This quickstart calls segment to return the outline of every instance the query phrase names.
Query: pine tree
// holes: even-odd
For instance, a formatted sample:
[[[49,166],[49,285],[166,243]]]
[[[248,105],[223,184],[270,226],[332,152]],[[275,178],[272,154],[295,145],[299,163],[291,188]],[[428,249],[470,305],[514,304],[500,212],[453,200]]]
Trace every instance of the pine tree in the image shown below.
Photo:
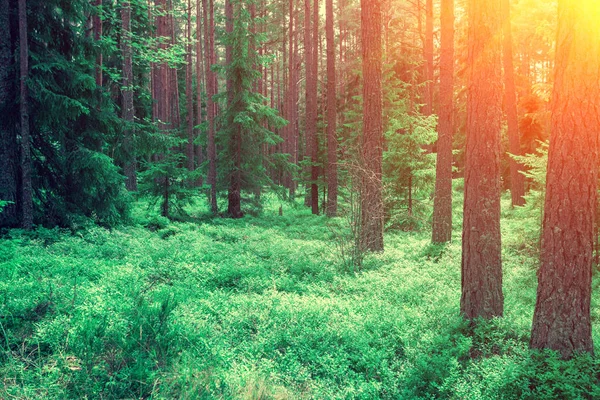
[[[600,4],[593,0],[560,0],[555,69],[555,79],[552,100],[551,135],[549,151],[542,235],[541,262],[538,273],[538,285],[531,339],[531,348],[548,348],[560,352],[563,357],[569,358],[577,352],[593,352],[590,311],[593,249],[597,232],[596,228],[599,140],[600,81],[598,75],[600,68],[600,42],[594,39],[600,37]]]
[[[361,0],[362,65],[363,69],[363,129],[361,153],[362,172],[361,215],[361,234],[360,241],[362,250],[377,251],[383,251],[383,222],[384,218],[382,192],[382,164],[383,142],[382,109],[382,36],[381,0]]]
[[[436,175],[432,237],[432,243],[444,243],[451,240],[452,232],[452,141],[454,125],[454,0],[441,0],[441,41],[440,74],[440,105],[439,109]]]
[[[500,219],[500,143],[502,94],[501,65],[501,15],[500,0],[469,0],[468,55],[467,126],[463,235],[462,248],[462,283],[461,312],[465,318],[471,320],[478,317],[489,318],[503,315],[502,273]]]

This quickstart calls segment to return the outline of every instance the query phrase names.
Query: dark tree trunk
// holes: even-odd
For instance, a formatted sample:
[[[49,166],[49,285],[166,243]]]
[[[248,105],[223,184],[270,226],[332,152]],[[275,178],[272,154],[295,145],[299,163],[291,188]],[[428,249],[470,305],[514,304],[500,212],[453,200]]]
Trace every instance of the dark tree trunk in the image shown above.
[[[0,117],[0,200],[11,202],[0,213],[0,227],[15,227],[18,223],[17,203],[19,202],[17,190],[17,167],[18,151],[14,127],[10,126],[6,119]],[[0,0],[0,115],[8,115],[10,104],[14,101],[12,93],[15,89],[11,77],[11,71],[13,63],[11,47],[9,0]]]
[[[20,205],[21,213],[21,226],[25,229],[31,229],[33,225],[33,194],[31,174],[31,143],[29,123],[29,115],[28,72],[28,33],[26,0],[18,0],[19,16],[19,35],[20,57],[20,121],[21,143],[21,201]]]
[[[227,123],[230,129],[234,129],[228,144],[232,158],[233,169],[230,174],[230,184],[228,194],[228,207],[227,214],[234,219],[244,217],[241,208],[241,191],[242,187],[241,164],[241,143],[242,139],[241,134],[241,127],[234,121],[233,117],[234,113],[231,109],[234,101],[234,83],[229,73],[227,80],[227,100],[229,112],[229,117]],[[234,12],[232,0],[225,0],[226,33],[231,34],[233,31],[233,18]],[[231,68],[232,58],[232,44],[226,45],[226,65]]]
[[[93,17],[93,23],[94,39],[98,44],[101,39],[103,32],[103,22],[101,18],[101,9],[103,4],[102,0],[95,0],[93,5],[97,8]],[[95,77],[97,86],[102,88],[103,84],[103,75],[102,71],[103,65],[103,56],[102,52],[99,48],[96,60]]]
[[[186,59],[187,63],[186,68],[186,96],[187,126],[187,146],[186,150],[187,156],[187,169],[192,172],[195,168],[194,131],[194,115],[193,98],[192,75],[193,62],[192,45],[192,28],[191,15],[192,11],[191,0],[188,0],[187,17],[187,30]]]
[[[554,87],[552,103],[551,131],[542,236],[541,263],[538,272],[538,285],[531,340],[531,348],[549,348],[559,352],[567,359],[577,352],[593,352],[590,310],[593,247],[595,231],[595,218],[597,210],[598,144],[600,97],[600,41],[592,39],[600,37],[600,7],[592,1],[583,1],[575,5],[570,1],[560,0],[559,11]]]
[[[465,187],[462,251],[462,282],[461,313],[469,320],[479,317],[488,318],[503,315],[500,215],[500,138],[502,111],[501,40],[501,4],[499,0],[469,0],[468,57],[469,72],[468,77],[467,104]]]
[[[126,179],[126,188],[130,191],[136,191],[137,187],[135,151],[133,145],[134,102],[133,95],[133,76],[132,53],[131,40],[132,42],[131,21],[131,5],[129,1],[123,1],[121,10],[122,30],[121,41],[123,61],[123,84],[122,95],[123,99],[122,112],[122,117],[126,125],[124,132],[123,145],[125,154],[124,161],[124,172]]]
[[[205,66],[207,101],[207,110],[208,127],[207,148],[209,163],[209,167],[207,180],[210,186],[210,207],[213,214],[218,214],[216,183],[217,185],[215,127],[216,107],[213,97],[216,93],[215,77],[211,67],[215,62],[214,37],[214,0],[202,0],[204,10],[203,14],[204,20],[204,32],[206,60]]]
[[[430,116],[433,112],[433,94],[434,64],[433,27],[433,0],[426,0],[426,13],[425,34],[424,53],[426,74],[424,114]]]
[[[306,84],[306,151],[311,164],[309,168],[311,177],[310,192],[310,202],[312,213],[319,214],[318,193],[318,187],[317,183],[318,175],[318,168],[316,164],[318,151],[316,133],[317,135],[317,95],[318,61],[314,50],[316,45],[315,40],[318,36],[318,0],[314,0],[313,9],[317,15],[317,19],[313,20],[313,16],[311,13],[311,0],[305,0],[305,20],[304,33]],[[312,26],[314,21],[315,27]]]
[[[158,124],[159,127],[166,135],[172,126],[171,93],[171,72],[167,62],[161,62],[155,68],[155,79],[154,83],[156,107]],[[155,4],[157,9],[158,15],[156,18],[156,34],[159,41],[159,48],[164,51],[168,48],[172,37],[170,29],[170,10],[166,0],[156,0]],[[160,184],[162,185],[163,199],[161,206],[161,214],[167,218],[169,215],[169,180],[168,176],[160,177]],[[164,158],[164,155],[158,155],[159,159]]]
[[[202,45],[203,41],[202,36],[202,19],[201,2],[200,0],[196,0],[196,62],[195,66],[196,78],[196,124],[199,125],[204,121],[202,113],[202,87],[201,83],[206,81],[203,79],[202,58]],[[197,166],[200,166],[204,161],[203,147],[200,145],[195,146],[196,152]],[[198,179],[198,185],[202,186],[203,182],[202,175]],[[197,129],[196,136],[199,137],[201,133],[200,129]]]
[[[328,191],[326,215],[330,217],[337,217],[337,191],[338,187],[337,170],[337,152],[338,148],[337,135],[337,119],[336,84],[334,21],[333,0],[326,0],[326,25],[327,69],[327,151],[328,157],[327,180],[327,193]]]
[[[382,112],[382,23],[381,0],[361,0],[362,65],[363,75],[363,118],[362,155],[361,222],[361,230],[360,245],[363,250],[376,251],[383,251],[383,227],[384,213],[382,195],[382,163],[383,141]]]
[[[521,150],[518,120],[514,70],[510,10],[510,0],[503,0],[502,6],[503,14],[503,60],[504,72],[505,104],[508,130],[509,148],[511,154],[517,155],[521,155]],[[522,166],[511,157],[509,160],[511,180],[511,197],[513,206],[521,206],[525,204],[524,195],[524,176],[518,171],[522,170]]]
[[[436,174],[433,221],[432,238],[432,243],[444,243],[451,241],[452,231],[452,142],[454,126],[453,122],[454,106],[453,98],[454,94],[454,0],[441,0],[441,39],[439,111]]]

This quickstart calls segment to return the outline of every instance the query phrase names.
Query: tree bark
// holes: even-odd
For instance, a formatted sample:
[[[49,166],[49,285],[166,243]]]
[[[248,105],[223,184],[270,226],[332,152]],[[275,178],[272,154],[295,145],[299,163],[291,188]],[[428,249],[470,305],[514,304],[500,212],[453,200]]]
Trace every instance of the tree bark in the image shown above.
[[[194,133],[194,115],[193,98],[192,75],[193,66],[192,41],[192,34],[191,36],[192,26],[191,17],[192,9],[191,0],[188,0],[187,9],[187,32],[186,55],[186,89],[187,133],[187,144],[186,148],[187,158],[187,167],[188,171],[193,171],[195,168]]]
[[[31,175],[31,143],[29,121],[29,104],[28,81],[29,77],[28,70],[29,66],[28,61],[29,52],[28,47],[28,30],[26,0],[18,0],[19,24],[20,67],[20,122],[21,144],[21,201],[20,205],[21,213],[21,225],[23,229],[31,229],[33,226],[33,193]]]
[[[502,4],[503,18],[503,55],[504,77],[505,102],[508,132],[509,146],[510,153],[514,155],[521,155],[521,148],[518,122],[517,105],[515,83],[513,58],[512,37],[510,10],[510,0],[503,0]],[[513,206],[522,206],[525,204],[524,193],[525,195],[524,176],[521,172],[522,166],[510,156],[509,160],[511,180],[511,200]]]
[[[126,0],[122,2],[121,14],[122,30],[121,40],[123,63],[123,82],[122,95],[123,99],[122,112],[122,117],[125,122],[123,144],[125,156],[124,168],[124,172],[126,179],[126,188],[130,191],[137,191],[136,164],[135,152],[133,144],[134,103],[133,94],[133,74],[132,53],[131,40],[132,42],[131,21],[131,3]]]
[[[454,126],[453,116],[454,110],[454,0],[441,0],[441,45],[440,68],[440,91],[439,95],[440,103],[439,111],[436,174],[433,220],[432,243],[443,243],[451,241],[452,231],[452,142]]]
[[[196,62],[195,66],[196,78],[196,123],[198,126],[204,121],[202,113],[202,87],[201,83],[204,82],[202,64],[203,66],[202,55],[203,54],[202,47],[203,40],[202,37],[202,22],[201,0],[196,0]],[[196,150],[197,166],[200,166],[204,161],[203,149],[201,145],[196,145]],[[198,185],[202,186],[203,182],[202,175],[198,179]],[[198,127],[196,134],[196,138],[201,135],[201,131]]]
[[[101,0],[95,0],[94,5],[97,8],[93,17],[93,23],[94,39],[96,43],[99,43],[102,37],[103,31],[103,22],[101,16],[101,12],[103,1]],[[96,84],[99,88],[103,86],[103,75],[102,71],[103,65],[103,55],[101,49],[98,49],[96,63],[95,76]]]
[[[383,251],[383,227],[384,213],[382,195],[382,163],[383,141],[382,112],[382,27],[381,0],[361,0],[362,65],[363,75],[363,116],[362,155],[361,230],[360,245],[363,250],[374,251]]]
[[[424,114],[428,116],[433,113],[433,95],[434,63],[433,55],[434,57],[433,34],[433,0],[426,0],[426,15],[424,53],[426,74]]]
[[[501,48],[501,0],[469,0],[468,55],[468,70],[465,185],[462,255],[462,283],[461,312],[465,318],[471,320],[478,317],[489,318],[503,314],[500,214],[500,139],[502,111]]]
[[[337,153],[338,149],[337,134],[336,74],[335,59],[334,17],[333,0],[326,0],[326,35],[327,77],[327,151],[328,157],[327,180],[327,187],[328,191],[326,215],[330,217],[337,217],[337,191],[338,187],[337,168]]]
[[[317,95],[318,61],[314,49],[316,44],[314,39],[316,39],[318,34],[318,0],[314,0],[313,9],[316,13],[317,17],[314,21],[311,12],[311,0],[305,0],[305,18],[304,35],[305,59],[306,81],[306,147],[308,158],[311,163],[309,167],[311,179],[310,190],[310,201],[312,213],[319,214],[318,193],[318,187],[317,183],[318,175],[318,168],[316,164],[318,151],[318,145],[316,136],[317,132]]]
[[[577,352],[593,352],[590,310],[593,248],[595,232],[595,218],[597,210],[597,195],[600,100],[600,43],[597,39],[600,35],[600,4],[594,1],[559,0],[556,58],[552,104],[551,131],[542,235],[541,262],[538,272],[538,285],[531,340],[531,348],[548,348],[558,351],[565,358],[569,358]]]
[[[216,160],[215,126],[216,110],[216,106],[213,100],[213,96],[216,95],[216,89],[214,73],[211,68],[215,62],[214,37],[214,0],[202,0],[204,10],[203,14],[204,20],[204,26],[206,62],[205,67],[207,99],[207,112],[208,126],[207,149],[209,161],[208,180],[210,187],[210,209],[213,214],[218,214],[216,183],[217,185]]]
[[[3,117],[0,121],[0,200],[11,202],[0,213],[0,227],[15,227],[18,223],[17,203],[19,202],[17,188],[17,166],[18,152],[15,131]],[[6,115],[13,100],[14,87],[11,77],[11,68],[13,64],[11,44],[9,0],[0,0],[0,115]]]

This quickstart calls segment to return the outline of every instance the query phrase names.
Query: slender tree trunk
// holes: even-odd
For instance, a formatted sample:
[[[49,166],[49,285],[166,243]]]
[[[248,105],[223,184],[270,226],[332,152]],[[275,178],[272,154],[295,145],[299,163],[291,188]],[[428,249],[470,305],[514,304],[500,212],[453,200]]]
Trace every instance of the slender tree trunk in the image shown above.
[[[201,0],[196,0],[196,62],[195,66],[196,78],[196,124],[199,125],[204,121],[202,113],[202,87],[201,83],[204,82],[202,68],[203,63],[202,58],[203,53],[202,48],[203,39],[202,36],[202,22]],[[197,166],[200,166],[204,162],[202,145],[197,145],[196,150]],[[198,185],[202,187],[203,181],[202,176],[199,176]],[[201,130],[197,128],[196,137],[201,136]]]
[[[306,144],[307,152],[311,164],[309,168],[311,172],[310,197],[311,210],[314,215],[319,213],[317,176],[317,154],[318,150],[316,141],[317,127],[317,86],[318,70],[316,69],[318,61],[315,53],[313,49],[315,45],[313,36],[319,32],[312,28],[311,0],[305,0],[305,19],[304,34],[305,58],[306,80]],[[318,16],[318,0],[316,0],[314,6]],[[316,22],[318,30],[318,17]]]
[[[157,117],[159,127],[166,135],[172,126],[171,91],[171,75],[169,66],[167,62],[161,61],[155,68],[155,80],[154,85],[155,89]],[[156,33],[159,43],[159,48],[163,51],[167,50],[172,39],[170,28],[170,10],[166,0],[156,0],[155,4],[158,14],[156,18]],[[167,218],[169,215],[169,176],[160,177],[160,184],[162,185],[163,199],[161,206],[161,214]],[[164,154],[158,156],[158,159],[164,159]]]
[[[441,0],[441,47],[440,70],[440,100],[438,130],[436,176],[433,221],[432,238],[432,243],[443,243],[451,241],[452,231],[452,142],[454,126],[453,122],[454,104],[454,0]]]
[[[337,153],[338,149],[337,134],[337,119],[336,80],[334,23],[333,0],[326,0],[326,30],[327,64],[327,149],[328,158],[327,179],[328,191],[326,214],[330,217],[335,217],[337,214],[337,191],[338,187],[337,170]]]
[[[0,227],[15,227],[18,223],[17,203],[19,203],[17,188],[17,168],[18,150],[14,128],[8,125],[5,119],[0,118],[0,200],[11,202],[0,213]],[[9,0],[0,0],[0,115],[6,115],[9,111],[9,107],[13,100],[13,85],[11,77],[11,71],[13,63],[11,45],[10,18]]]
[[[126,188],[130,191],[136,191],[137,187],[135,150],[133,144],[134,103],[133,96],[133,75],[132,54],[131,39],[132,41],[131,22],[131,3],[126,0],[122,2],[121,15],[122,29],[121,40],[123,63],[123,84],[122,95],[123,99],[122,112],[122,117],[126,125],[124,132],[123,145],[125,154],[124,171],[126,179]]]
[[[94,5],[97,9],[93,17],[93,23],[94,39],[98,44],[101,39],[103,32],[103,22],[101,18],[101,9],[103,4],[102,0],[95,0]],[[103,65],[103,55],[101,50],[98,50],[96,61],[96,65],[95,76],[97,86],[102,87],[103,85],[103,75],[102,71]]]
[[[433,0],[426,0],[426,13],[425,36],[424,50],[426,73],[425,97],[424,114],[430,116],[433,112],[433,90],[434,86],[433,82],[434,78],[434,64],[433,27]]]
[[[600,42],[594,39],[600,38],[600,4],[594,1],[559,0],[557,43],[552,105],[551,132],[542,235],[541,262],[538,272],[538,285],[531,339],[531,348],[547,348],[559,351],[564,358],[569,358],[577,352],[593,352],[590,309],[593,249],[597,208],[597,195],[600,119]]]
[[[383,251],[383,225],[384,215],[382,195],[382,163],[383,141],[382,112],[382,25],[381,0],[361,0],[362,65],[363,75],[363,120],[362,153],[362,173],[361,212],[361,232],[360,245],[363,250],[376,251]]]
[[[216,160],[215,125],[216,111],[216,107],[213,100],[213,96],[216,95],[216,90],[214,73],[211,68],[215,61],[214,40],[214,0],[202,0],[204,11],[204,25],[206,61],[205,66],[206,71],[207,109],[208,129],[207,148],[209,161],[208,182],[210,185],[210,207],[213,214],[218,214],[216,183],[217,185]]]
[[[31,175],[31,141],[29,127],[29,106],[28,81],[29,77],[28,72],[28,30],[26,0],[18,0],[19,16],[19,35],[20,57],[20,121],[21,143],[21,226],[25,229],[31,229],[33,225],[33,204],[32,199],[33,195]]]
[[[186,78],[186,98],[187,120],[187,169],[192,172],[195,168],[194,133],[194,118],[193,95],[192,79],[193,59],[192,49],[193,49],[191,32],[192,28],[191,16],[192,10],[191,0],[188,0],[187,17],[187,40],[186,49],[187,53]]]
[[[464,212],[462,254],[462,282],[461,313],[469,320],[479,317],[489,318],[503,314],[500,212],[500,143],[502,95],[501,64],[501,4],[499,0],[469,0],[468,57],[467,123]]]
[[[521,155],[521,150],[518,120],[514,70],[510,10],[510,0],[503,0],[502,4],[503,16],[503,55],[504,77],[505,103],[508,129],[509,149],[511,154],[517,155]],[[522,166],[511,157],[509,160],[511,179],[511,197],[513,206],[521,206],[525,204],[524,195],[524,176],[518,171],[522,170]]]

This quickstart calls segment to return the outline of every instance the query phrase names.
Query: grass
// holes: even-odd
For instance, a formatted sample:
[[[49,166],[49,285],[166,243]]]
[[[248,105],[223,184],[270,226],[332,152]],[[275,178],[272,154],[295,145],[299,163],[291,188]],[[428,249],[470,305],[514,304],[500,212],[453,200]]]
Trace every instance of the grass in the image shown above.
[[[194,218],[187,222],[170,222],[147,212],[140,204],[135,210],[132,225],[110,230],[92,226],[72,231],[38,229],[34,232],[12,231],[0,241],[0,398],[36,398],[329,399],[511,399],[600,398],[600,361],[586,354],[564,362],[554,354],[527,350],[535,297],[537,215],[534,210],[513,210],[503,202],[503,223],[505,317],[469,327],[458,315],[460,292],[460,227],[457,223],[452,244],[432,247],[429,232],[387,232],[385,253],[367,256],[362,272],[348,272],[337,251],[334,224],[344,227],[342,218],[331,222],[300,207],[284,206],[284,216],[277,216],[278,205],[268,205],[263,215],[234,220],[204,218],[202,208],[190,210]],[[598,296],[595,289],[592,310],[595,343],[600,343]]]

